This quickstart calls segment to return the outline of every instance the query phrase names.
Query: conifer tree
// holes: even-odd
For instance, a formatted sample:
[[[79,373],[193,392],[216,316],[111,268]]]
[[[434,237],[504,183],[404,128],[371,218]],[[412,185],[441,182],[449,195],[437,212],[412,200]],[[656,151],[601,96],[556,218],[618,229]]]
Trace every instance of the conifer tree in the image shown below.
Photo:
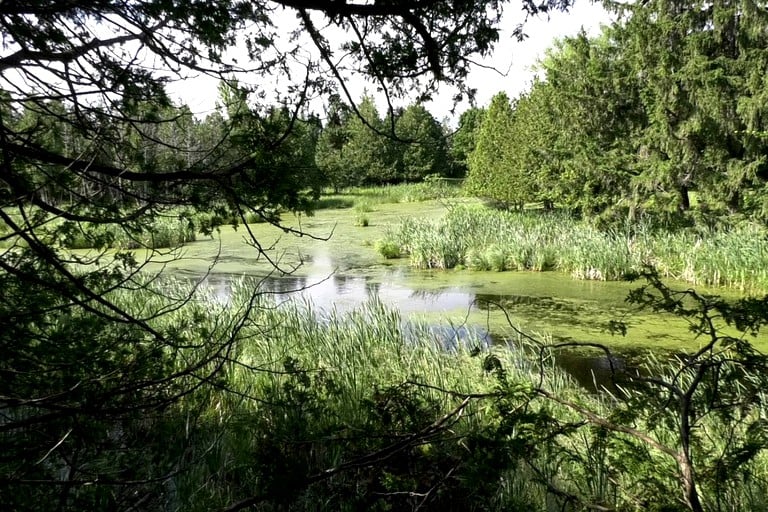
[[[396,125],[396,136],[404,142],[397,143],[395,149],[398,153],[399,165],[398,177],[404,181],[412,182],[420,180],[429,175],[445,175],[448,170],[448,162],[446,141],[440,125],[434,117],[423,106],[413,104],[408,106],[397,120]]]
[[[356,109],[361,116],[352,116],[347,124],[347,142],[344,148],[344,157],[351,174],[358,183],[381,184],[397,182],[396,161],[392,140],[386,134],[392,130],[387,127],[380,116],[373,97],[366,93]]]
[[[469,193],[501,203],[509,207],[522,208],[526,201],[531,200],[534,194],[532,177],[528,170],[515,166],[514,157],[515,148],[512,143],[514,113],[508,97],[503,91],[493,97],[479,130],[475,149],[469,159],[469,172],[465,185]]]

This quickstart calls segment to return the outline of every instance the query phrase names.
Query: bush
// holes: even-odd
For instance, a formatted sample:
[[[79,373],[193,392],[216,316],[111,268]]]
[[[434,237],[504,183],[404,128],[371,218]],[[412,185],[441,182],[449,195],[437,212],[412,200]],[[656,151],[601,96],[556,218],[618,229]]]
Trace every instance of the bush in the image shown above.
[[[400,258],[401,254],[399,245],[391,241],[380,240],[377,241],[375,246],[377,251],[386,259],[393,259]]]

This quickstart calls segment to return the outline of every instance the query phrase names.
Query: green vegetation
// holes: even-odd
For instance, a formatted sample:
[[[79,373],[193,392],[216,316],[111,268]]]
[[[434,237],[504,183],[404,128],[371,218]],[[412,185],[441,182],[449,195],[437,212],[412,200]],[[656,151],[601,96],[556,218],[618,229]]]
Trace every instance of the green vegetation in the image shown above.
[[[249,467],[236,485],[249,487],[263,505],[279,501],[302,510],[321,502],[320,510],[410,508],[424,496],[414,496],[440,486],[429,507],[444,510],[527,508],[533,510],[560,510],[564,503],[599,504],[625,509],[675,506],[680,490],[675,461],[640,440],[602,426],[588,427],[578,423],[573,404],[615,421],[631,411],[635,416],[623,420],[647,429],[663,445],[675,446],[676,431],[651,411],[646,419],[632,400],[646,398],[627,389],[628,397],[617,401],[583,394],[548,359],[542,368],[519,350],[496,349],[473,358],[468,351],[481,342],[470,337],[449,353],[427,328],[414,324],[405,329],[399,316],[372,302],[342,318],[334,314],[320,318],[312,308],[294,304],[260,309],[253,321],[258,330],[245,329],[240,362],[227,372],[228,386],[261,399],[253,402],[211,396],[213,424],[210,438],[215,447],[206,465],[225,475]],[[762,455],[744,453],[743,465],[722,482],[702,471],[702,499],[714,505],[758,510],[765,506],[764,493],[768,484],[768,460]],[[741,423],[745,431],[737,435],[726,416],[709,416],[699,427],[705,432],[696,448],[702,469],[728,462],[717,456],[735,449],[716,434],[730,428],[730,435],[739,436],[760,423],[757,409],[742,412]],[[180,478],[179,489],[197,489],[183,508],[206,510],[227,504],[228,488],[199,485],[211,476],[190,471],[197,479]],[[230,308],[248,297],[246,282],[236,287]],[[537,397],[537,389],[554,394],[565,404],[552,403]],[[277,457],[283,471],[261,475],[258,468],[271,468]],[[653,375],[666,375],[666,362],[654,362]],[[521,337],[514,342],[538,350],[536,341]],[[384,459],[370,466],[369,453],[376,453]],[[738,392],[746,399],[748,390]],[[227,314],[224,308],[215,317]]]
[[[449,199],[463,196],[464,192],[461,187],[461,180],[445,179],[438,176],[429,176],[419,183],[406,183],[395,185],[368,187],[348,187],[337,193],[323,194],[316,204],[317,209],[325,208],[327,203],[335,207],[346,207],[355,205],[361,202],[369,204],[382,203],[406,203],[421,202],[439,199]]]
[[[192,241],[196,240],[195,224],[188,218],[181,216],[158,217],[152,224],[142,227],[140,231],[132,232],[130,227],[123,227],[115,225],[106,226],[102,225],[72,224],[68,230],[57,227],[64,236],[62,246],[69,249],[103,248],[126,249],[149,248],[151,249],[175,248]]]
[[[493,98],[476,135],[476,146],[468,159],[468,176],[465,184],[469,194],[490,199],[509,206],[521,209],[532,196],[528,168],[515,164],[515,158],[518,152],[518,142],[509,137],[513,126],[513,111],[506,93],[499,93]]]
[[[762,6],[715,1],[703,8],[700,2],[655,0],[617,5],[620,17],[595,38],[583,33],[560,41],[539,64],[539,79],[520,98],[495,97],[479,130],[478,145],[470,159],[468,179],[472,193],[513,205],[525,202],[543,202],[616,227],[628,222],[649,222],[667,226],[716,223],[722,218],[736,215],[763,222],[766,218],[766,124],[765,107],[766,17]]]
[[[742,348],[733,344],[727,353],[707,355],[704,377],[687,414],[673,407],[659,408],[648,400],[669,401],[665,393],[649,393],[654,382],[616,374],[624,393],[613,397],[584,394],[552,362],[553,351],[559,349],[522,334],[510,340],[516,348],[495,347],[478,351],[484,342],[471,336],[454,343],[448,329],[435,332],[420,324],[405,324],[399,316],[373,301],[344,316],[292,302],[278,306],[264,296],[252,295],[257,281],[236,282],[226,300],[204,291],[169,314],[148,321],[153,330],[184,332],[184,346],[159,354],[148,354],[176,371],[192,360],[202,363],[191,381],[210,375],[159,415],[146,416],[140,425],[100,445],[87,470],[108,474],[115,457],[140,460],[151,455],[153,462],[134,475],[134,487],[149,502],[187,510],[222,509],[232,504],[232,496],[245,494],[257,508],[285,507],[304,510],[409,509],[427,501],[431,510],[474,510],[590,508],[597,505],[625,510],[678,509],[683,488],[677,454],[695,455],[697,499],[713,508],[764,510],[768,479],[768,461],[755,443],[763,427],[759,403],[764,378],[752,364],[740,366]],[[186,297],[189,284],[168,280],[132,293],[118,292],[110,297],[121,309],[147,315],[167,307],[169,296]],[[647,373],[686,389],[702,378],[692,369],[681,374],[678,364],[661,360],[649,363]],[[71,499],[82,506],[116,503],[123,498],[97,485],[75,489]],[[696,418],[695,432],[676,430],[681,413]],[[30,495],[8,494],[5,503],[13,509],[23,508]],[[44,487],[36,492],[42,503],[55,502],[56,488]],[[718,384],[725,404],[711,402],[707,390]],[[636,298],[664,307],[664,296],[637,294]],[[21,471],[24,461],[4,460],[4,471]],[[37,469],[36,478],[45,478],[57,468],[52,464]],[[111,362],[115,367],[137,361],[135,355]],[[680,446],[682,436],[691,436],[690,453]],[[98,338],[106,341],[118,333],[109,327]],[[81,392],[99,393],[98,383],[89,383]],[[250,310],[247,323],[239,324],[243,309]],[[167,474],[161,483],[152,480],[152,474]],[[120,428],[105,419],[104,428]],[[741,406],[726,405],[736,398]]]
[[[337,95],[330,98],[328,109],[329,121],[319,135],[315,152],[315,161],[326,182],[337,193],[348,187],[420,182],[429,176],[453,176],[456,167],[450,164],[444,129],[422,105],[413,104],[389,118],[390,125],[380,116],[373,98],[366,93],[353,111],[342,103]]]
[[[456,206],[439,220],[409,218],[391,230],[379,245],[382,255],[389,258],[393,254],[407,255],[413,267],[445,269],[461,266],[473,270],[528,270],[537,271],[556,270],[568,273],[577,279],[619,280],[636,276],[648,266],[656,268],[662,276],[706,286],[725,286],[753,292],[768,290],[768,238],[764,228],[751,224],[735,226],[731,229],[698,231],[690,230],[671,232],[640,225],[631,225],[623,229],[599,230],[592,225],[560,212],[508,212],[480,206]]]
[[[768,113],[765,108],[768,18],[765,2],[659,0],[611,5],[623,15],[595,39],[582,34],[562,41],[542,60],[540,78],[518,99],[499,93],[487,108],[467,110],[454,133],[422,105],[450,85],[458,103],[476,94],[464,81],[477,57],[487,56],[501,36],[503,1],[358,2],[185,0],[31,2],[0,2],[0,242],[0,506],[13,511],[126,510],[690,510],[768,510],[768,422],[765,417],[768,358],[755,348],[768,319],[768,296],[730,299],[669,287],[663,277],[754,292],[768,290],[765,222],[768,217]],[[627,318],[576,319],[590,326],[590,342],[570,335],[541,340],[516,327],[511,308],[536,302],[522,290],[476,299],[476,307],[453,325],[416,325],[372,301],[345,316],[304,304],[277,302],[254,280],[206,288],[205,280],[183,281],[183,271],[246,267],[254,276],[296,274],[306,262],[349,270],[374,253],[373,242],[359,248],[361,232],[375,239],[396,214],[417,212],[375,245],[386,258],[406,255],[421,269],[495,270],[562,270],[582,279],[644,278],[626,300],[658,324],[681,323],[691,340],[675,341],[679,354],[653,353],[633,369],[601,342],[604,330],[621,334],[638,327]],[[610,388],[591,395],[556,368],[561,350],[596,351],[610,372]],[[220,80],[217,105],[204,114],[174,103],[165,88],[199,74]],[[311,218],[316,207],[349,208],[334,246],[344,254],[343,268],[313,246],[334,234],[334,216]],[[490,332],[492,311],[511,335],[492,347],[474,333],[469,317],[484,314]],[[356,76],[376,85],[377,96],[352,97],[345,81]],[[521,3],[528,16],[570,6],[570,0]],[[467,206],[467,193],[517,212]],[[549,296],[549,305],[564,318],[575,312]],[[444,219],[427,219],[440,203],[449,210]],[[406,208],[405,201],[433,201]],[[316,99],[328,99],[320,115]]]

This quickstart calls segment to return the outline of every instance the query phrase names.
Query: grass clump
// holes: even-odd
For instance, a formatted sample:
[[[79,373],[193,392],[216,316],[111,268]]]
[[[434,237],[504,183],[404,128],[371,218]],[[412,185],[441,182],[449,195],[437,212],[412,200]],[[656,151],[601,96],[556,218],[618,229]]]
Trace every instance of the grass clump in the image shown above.
[[[372,205],[369,201],[360,201],[354,206],[355,214],[355,225],[361,227],[365,227],[369,226],[370,221],[368,213],[375,211]]]
[[[395,259],[401,257],[400,247],[396,244],[390,241],[380,240],[375,243],[375,248],[384,258],[389,259]]]
[[[764,228],[754,225],[742,225],[729,230],[684,230],[672,232],[653,230],[642,224],[621,229],[599,230],[592,225],[558,212],[509,212],[478,206],[456,206],[438,220],[406,219],[396,228],[389,230],[381,246],[398,245],[400,253],[409,257],[411,265],[418,268],[450,268],[462,266],[472,270],[491,270],[495,271],[524,270],[540,271],[555,270],[568,273],[578,279],[603,280],[620,280],[637,275],[648,265],[655,266],[663,276],[683,280],[696,285],[733,287],[743,291],[768,290],[768,235]]]

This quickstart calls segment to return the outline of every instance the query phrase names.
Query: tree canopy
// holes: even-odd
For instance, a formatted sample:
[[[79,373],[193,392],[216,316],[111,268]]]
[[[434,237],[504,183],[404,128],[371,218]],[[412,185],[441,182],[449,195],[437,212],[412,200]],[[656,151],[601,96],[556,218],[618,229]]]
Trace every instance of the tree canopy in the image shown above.
[[[764,39],[768,19],[761,2],[660,2],[627,3],[617,6],[620,18],[595,38],[582,34],[560,41],[539,64],[540,76],[528,92],[514,101],[515,109],[509,112],[508,132],[495,147],[503,148],[503,141],[515,138],[513,153],[517,162],[504,169],[488,165],[482,172],[499,173],[487,186],[498,195],[518,193],[520,180],[508,180],[511,172],[534,174],[539,187],[526,193],[525,201],[551,201],[580,214],[618,221],[633,220],[645,215],[667,223],[691,223],[696,218],[736,214],[765,220],[765,129],[763,116],[766,55]]]
[[[0,494],[10,510],[160,509],[174,491],[164,486],[170,477],[206,456],[189,448],[207,391],[225,386],[220,377],[229,367],[248,364],[238,359],[234,341],[256,307],[255,298],[233,317],[206,328],[204,307],[189,316],[175,313],[190,302],[190,294],[167,294],[149,285],[158,279],[129,248],[145,248],[152,259],[212,225],[194,216],[205,212],[240,224],[249,214],[277,225],[279,209],[307,211],[320,183],[306,174],[314,171],[313,150],[319,127],[306,110],[310,99],[337,92],[348,101],[358,121],[367,120],[365,108],[356,108],[344,81],[354,73],[370,78],[391,98],[413,91],[424,100],[442,83],[455,87],[457,97],[473,95],[463,84],[474,56],[488,54],[499,37],[503,2],[425,0],[388,2],[192,0],[8,1],[1,2],[0,111],[0,316]],[[199,122],[187,108],[175,106],[165,86],[198,74],[210,75],[224,81],[221,109]],[[176,460],[147,460],[145,446],[172,437]],[[521,3],[528,13],[568,5],[568,1],[554,0],[543,4]],[[276,20],[288,12],[296,29],[286,35]],[[423,173],[418,154],[403,160],[410,172]],[[230,51],[237,46],[246,50],[246,62],[234,62]],[[256,238],[250,237],[255,250],[268,257]],[[186,417],[187,436],[175,435]],[[91,247],[88,253],[73,253],[70,248]],[[190,396],[183,409],[172,407]],[[174,409],[174,422],[164,412]]]

